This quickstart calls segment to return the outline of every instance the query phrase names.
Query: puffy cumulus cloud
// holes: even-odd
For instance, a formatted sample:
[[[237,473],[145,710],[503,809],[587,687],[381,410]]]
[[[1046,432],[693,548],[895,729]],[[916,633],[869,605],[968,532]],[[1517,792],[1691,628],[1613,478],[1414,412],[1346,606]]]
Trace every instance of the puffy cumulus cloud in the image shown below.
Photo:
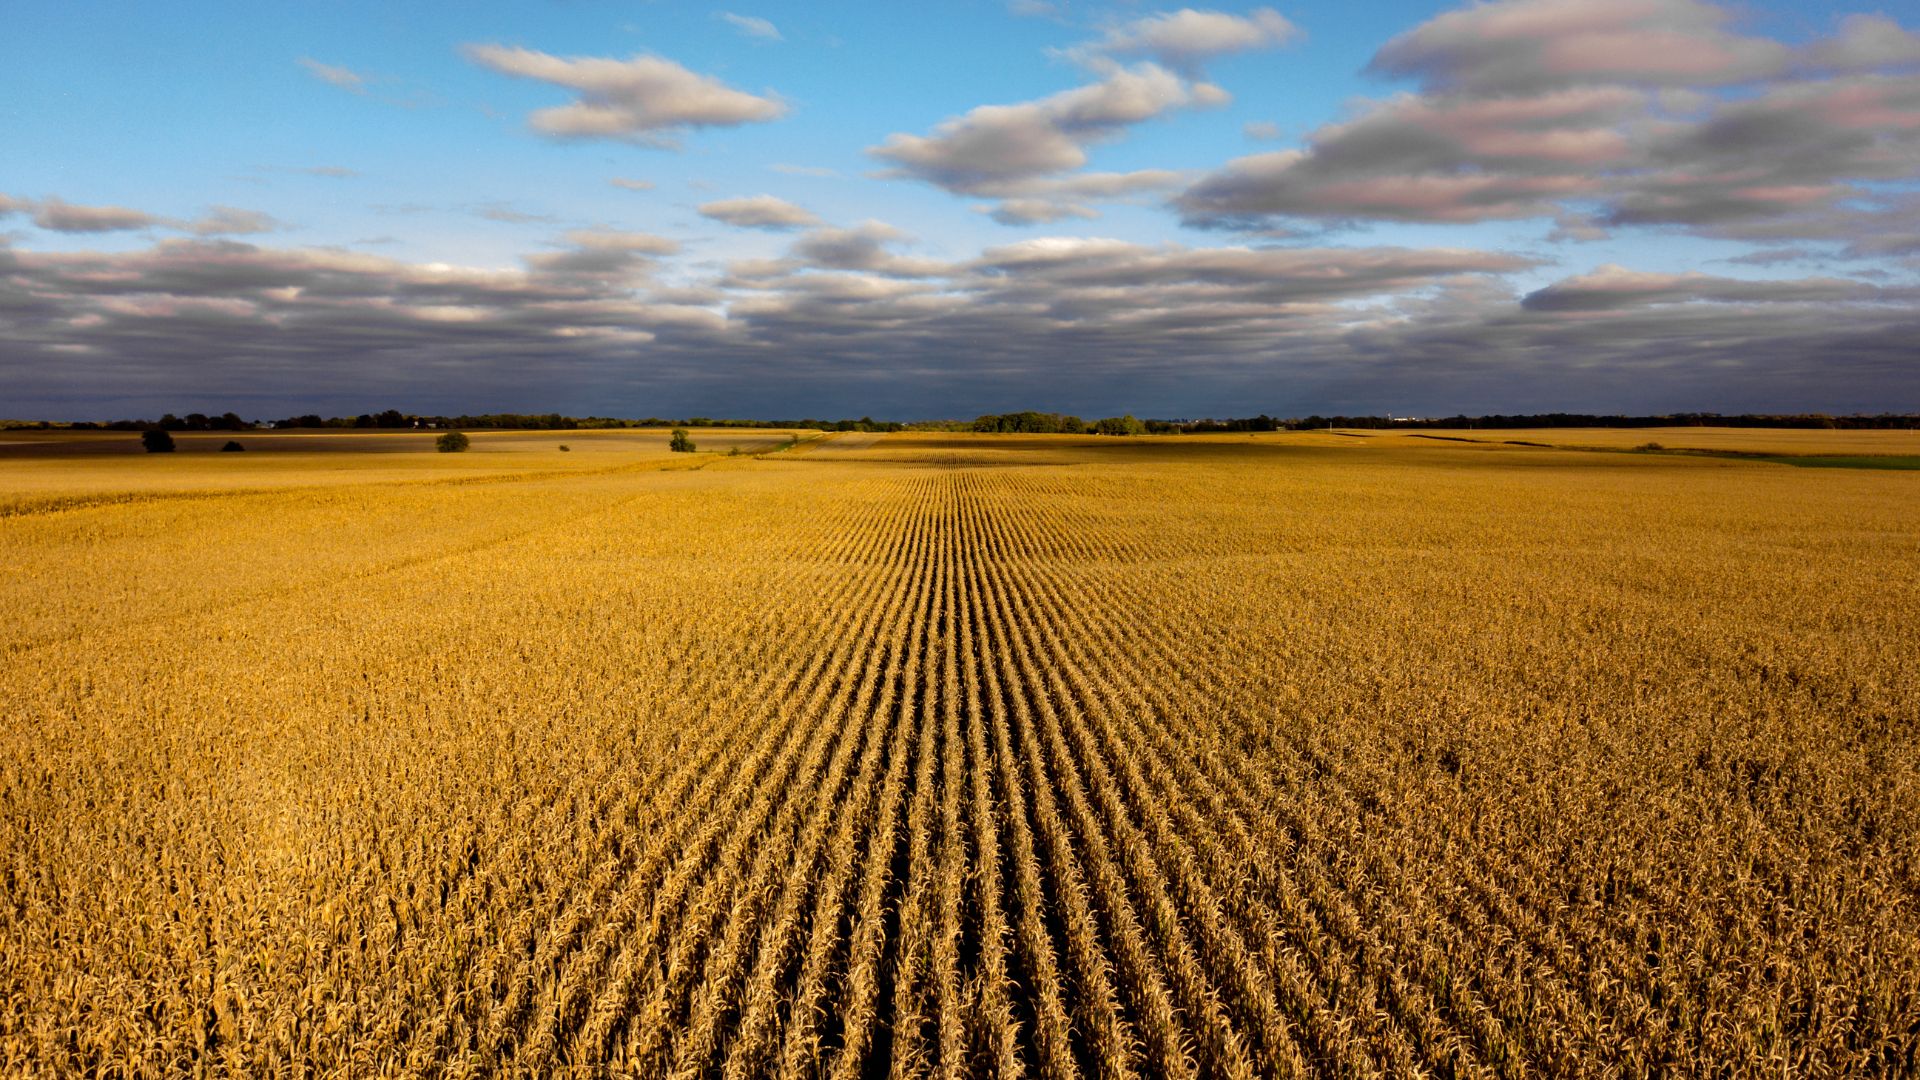
[[[1182,193],[1177,202],[1190,221],[1205,224],[1256,222],[1270,217],[1367,218],[1409,221],[1474,221],[1547,215],[1559,200],[1597,197],[1603,192],[1604,172],[1631,150],[1620,125],[1640,114],[1640,97],[1621,88],[1585,88],[1532,97],[1481,99],[1439,99],[1406,94],[1374,106],[1356,119],[1316,131],[1305,149],[1267,152],[1235,160]]]
[[[1920,35],[1906,29],[1890,18],[1876,14],[1851,14],[1842,19],[1838,33],[1832,38],[1817,42],[1806,48],[1798,59],[1811,68],[1844,71],[1862,71],[1889,67],[1920,64]]]
[[[1190,9],[1152,15],[1111,28],[1101,39],[1066,51],[1068,57],[1081,60],[1103,57],[1143,57],[1182,72],[1197,73],[1205,63],[1221,56],[1276,47],[1296,37],[1299,30],[1275,9],[1262,7],[1242,15]]]
[[[903,291],[930,293],[936,286],[916,284],[907,290],[888,282],[945,277],[953,272],[954,264],[902,254],[898,249],[914,244],[914,236],[883,221],[869,220],[852,227],[825,226],[808,231],[793,242],[783,257],[739,259],[729,262],[718,286],[764,294],[794,293],[814,296],[830,294],[846,298],[857,294],[894,295]],[[756,299],[753,304],[764,310],[767,302]]]
[[[462,49],[469,60],[502,74],[548,83],[577,92],[579,98],[570,104],[536,110],[528,124],[539,133],[559,139],[610,139],[668,148],[677,146],[680,134],[691,128],[735,126],[778,119],[788,111],[783,101],[741,91],[658,56],[636,56],[626,60],[588,57],[561,57],[524,48],[475,43]]]
[[[911,235],[885,222],[870,220],[852,228],[821,228],[810,231],[792,245],[790,256],[798,265],[834,270],[855,271],[907,278],[930,277],[946,272],[950,267],[939,261],[902,256],[890,248],[912,242]]]
[[[1022,104],[981,106],[937,125],[929,136],[895,133],[867,153],[892,165],[883,175],[920,180],[956,194],[1008,199],[1089,196],[1164,185],[1172,174],[1158,169],[1136,174],[1094,174],[1087,178],[1064,177],[1088,164],[1088,147],[1117,138],[1126,128],[1178,109],[1214,106],[1228,101],[1226,93],[1212,84],[1191,81],[1157,64],[1144,63],[1129,67],[1112,67],[1100,81]]]
[[[1370,69],[1381,74],[1419,79],[1428,89],[1492,93],[1528,93],[1573,86],[1599,84],[1695,87],[1748,82],[1781,72],[1791,59],[1791,49],[1777,41],[1741,35],[1729,29],[1730,13],[1703,0],[1500,0],[1445,13],[1390,41],[1373,59]]]
[[[413,401],[422,409],[545,408],[604,413],[822,414],[849,407],[900,416],[965,416],[1012,401],[1095,413],[1158,409],[1185,414],[1377,410],[1386,399],[1430,410],[1668,409],[1871,408],[1920,390],[1911,344],[1920,334],[1912,288],[1832,278],[1756,281],[1602,268],[1517,297],[1506,278],[1536,265],[1520,255],[1440,249],[1145,245],[1115,239],[1050,237],[997,246],[958,263],[902,265],[907,236],[879,222],[820,229],[796,238],[786,257],[700,281],[664,238],[606,230],[576,231],[512,270],[414,263],[357,252],[184,239],[114,254],[0,250],[0,374],[17,409],[66,412],[77,399],[109,413],[150,415],[212,393],[269,415],[325,406],[340,385],[353,387],[352,409],[372,398]]]
[[[333,86],[359,94],[365,94],[367,90],[365,77],[347,67],[323,63],[311,58],[303,57],[297,61],[300,67],[314,78]]]
[[[744,36],[757,40],[777,42],[783,40],[782,34],[772,22],[762,17],[743,15],[731,12],[718,12],[716,17],[727,23]]]
[[[1909,35],[1884,19],[1846,20],[1835,36],[1799,49],[1731,32],[1727,12],[1696,0],[1632,0],[1602,5],[1554,0],[1503,0],[1442,15],[1390,42],[1374,60],[1375,71],[1420,78],[1425,89],[1359,105],[1354,117],[1313,131],[1301,147],[1239,158],[1198,180],[1173,201],[1188,224],[1202,227],[1283,228],[1291,221],[1470,222],[1535,218],[1583,219],[1596,228],[1656,224],[1706,233],[1740,223],[1811,218],[1873,195],[1872,184],[1920,174],[1920,73],[1908,71]]]
[[[819,218],[814,213],[792,203],[767,194],[755,196],[712,201],[698,205],[697,210],[702,216],[734,226],[779,231],[790,230],[818,224]]]
[[[1625,178],[1612,215],[1615,221],[1699,225],[1791,215],[1833,203],[1855,192],[1858,181],[1905,180],[1920,171],[1920,76],[1858,75],[1810,83],[1794,83],[1774,87],[1755,98],[1726,104],[1697,124],[1667,125],[1644,141],[1647,168]]]

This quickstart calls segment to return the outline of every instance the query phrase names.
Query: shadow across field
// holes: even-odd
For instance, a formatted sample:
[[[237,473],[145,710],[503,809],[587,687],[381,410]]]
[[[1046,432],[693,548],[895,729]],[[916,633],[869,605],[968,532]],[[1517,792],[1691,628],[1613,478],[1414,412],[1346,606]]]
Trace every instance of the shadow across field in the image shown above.
[[[1802,468],[1864,469],[1909,471],[1920,470],[1920,455],[1824,455],[1770,454],[1723,450],[1674,449],[1670,450],[1642,450],[1637,452],[1670,456],[1707,457],[1782,464]]]

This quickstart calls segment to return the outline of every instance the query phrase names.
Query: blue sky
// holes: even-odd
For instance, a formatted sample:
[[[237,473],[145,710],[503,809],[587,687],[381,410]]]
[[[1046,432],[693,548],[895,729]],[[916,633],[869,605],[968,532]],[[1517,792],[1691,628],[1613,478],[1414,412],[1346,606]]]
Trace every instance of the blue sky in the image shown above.
[[[1693,0],[1533,0],[1171,8],[1043,3],[690,5],[582,3],[12,4],[0,70],[0,415],[96,417],[234,408],[249,416],[381,408],[643,414],[946,416],[1017,407],[1170,415],[1344,411],[1920,409],[1915,272],[1920,263],[1920,41],[1911,12],[1814,3],[1728,8]]]

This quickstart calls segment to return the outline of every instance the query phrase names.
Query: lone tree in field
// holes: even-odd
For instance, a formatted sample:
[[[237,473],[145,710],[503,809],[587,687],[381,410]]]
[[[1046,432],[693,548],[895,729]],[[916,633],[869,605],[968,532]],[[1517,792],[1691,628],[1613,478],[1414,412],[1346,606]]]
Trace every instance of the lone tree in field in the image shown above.
[[[238,440],[228,440],[221,448],[221,452],[242,452],[246,449]]]
[[[163,429],[155,428],[142,433],[142,445],[147,453],[170,453],[175,451],[176,447],[175,442],[170,433]]]
[[[670,451],[678,453],[691,453],[695,451],[695,445],[689,436],[688,431],[684,428],[676,428],[671,431],[670,444]]]
[[[454,453],[466,451],[469,447],[471,441],[464,433],[456,431],[450,431],[438,437],[435,444],[438,451],[444,453]]]

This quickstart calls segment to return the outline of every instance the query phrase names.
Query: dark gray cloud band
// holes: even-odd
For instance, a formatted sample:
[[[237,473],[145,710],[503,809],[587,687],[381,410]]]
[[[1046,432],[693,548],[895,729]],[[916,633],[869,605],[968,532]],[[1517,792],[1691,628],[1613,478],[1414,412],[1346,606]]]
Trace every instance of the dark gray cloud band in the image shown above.
[[[48,253],[0,247],[0,369],[14,414],[99,416],[218,405],[264,414],[390,404],[420,410],[515,409],[642,415],[653,413],[951,415],[1022,406],[1186,414],[1401,409],[1901,408],[1920,403],[1911,343],[1920,337],[1913,289],[1832,277],[1760,282],[1603,269],[1517,296],[1507,276],[1539,267],[1521,255],[1452,249],[1191,247],[1060,237],[1003,245],[957,263],[915,258],[900,231],[875,222],[802,234],[783,258],[691,282],[670,241],[638,233],[574,232],[510,270],[421,265],[353,252],[182,239],[123,254]]]

